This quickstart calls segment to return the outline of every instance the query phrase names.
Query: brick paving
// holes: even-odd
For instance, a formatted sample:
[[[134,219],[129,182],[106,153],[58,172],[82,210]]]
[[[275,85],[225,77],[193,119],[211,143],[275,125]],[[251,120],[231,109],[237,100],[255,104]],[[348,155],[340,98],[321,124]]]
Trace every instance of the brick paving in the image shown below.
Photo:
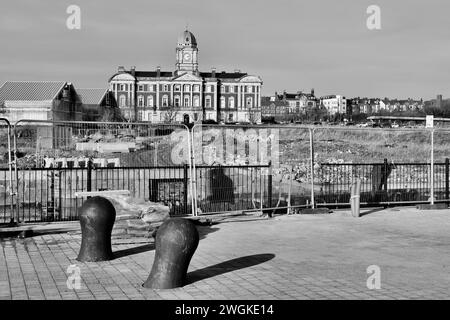
[[[154,248],[152,243],[141,238],[114,239],[112,248],[118,257],[110,262],[82,263],[75,260],[80,246],[81,236],[79,231],[39,235],[23,239],[7,238],[0,240],[0,300],[19,299],[90,299],[183,299],[187,300],[208,299],[425,299],[448,299],[450,283],[449,263],[450,259],[450,210],[434,211],[420,211],[414,208],[397,208],[378,211],[359,218],[350,217],[347,212],[339,211],[329,215],[303,215],[281,216],[268,220],[252,220],[226,219],[210,227],[198,227],[201,235],[201,241],[189,267],[190,283],[181,288],[166,290],[143,289],[142,284],[148,276],[154,257]],[[366,283],[369,276],[366,271],[369,265],[378,265],[381,271],[381,289],[368,289]],[[79,266],[81,273],[81,289],[69,289],[66,282],[69,275],[66,269],[71,265]]]

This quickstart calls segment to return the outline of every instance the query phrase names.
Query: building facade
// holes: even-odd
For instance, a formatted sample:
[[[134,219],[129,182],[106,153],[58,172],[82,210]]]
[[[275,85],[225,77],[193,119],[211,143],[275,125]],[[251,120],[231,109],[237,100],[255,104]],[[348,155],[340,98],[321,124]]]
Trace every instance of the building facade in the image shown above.
[[[42,120],[53,121],[81,121],[83,117],[83,112],[78,95],[71,83],[60,81],[7,81],[0,88],[0,111],[3,117],[8,119],[12,124],[22,119]]]
[[[327,95],[329,96],[324,96],[320,98],[320,103],[326,108],[329,115],[342,114],[346,114],[347,112],[347,101],[345,97],[341,95]]]
[[[115,98],[125,118],[131,121],[146,121],[154,123],[173,122],[196,122],[204,120],[211,120],[219,122],[242,122],[261,123],[261,88],[263,83],[260,77],[238,71],[230,72],[217,72],[214,68],[209,72],[199,72],[199,62],[197,41],[194,35],[187,30],[179,36],[176,51],[175,71],[162,71],[159,66],[153,71],[139,71],[134,67],[127,71],[124,67],[118,67],[118,72],[109,79],[109,87]]]

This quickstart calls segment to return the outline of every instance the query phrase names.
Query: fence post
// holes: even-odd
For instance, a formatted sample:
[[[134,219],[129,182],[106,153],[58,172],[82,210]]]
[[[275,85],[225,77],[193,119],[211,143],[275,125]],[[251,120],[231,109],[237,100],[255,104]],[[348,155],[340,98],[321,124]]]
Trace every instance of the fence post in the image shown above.
[[[93,165],[92,160],[90,157],[87,163],[87,192],[93,191],[92,190],[92,173]]]
[[[387,188],[388,172],[388,161],[385,157],[384,161],[383,166],[384,164],[384,171],[382,175],[383,190],[387,192]],[[387,199],[387,195],[386,193],[386,197]]]
[[[449,158],[446,158],[445,161],[445,190],[446,200],[450,200],[450,195],[449,184],[450,186],[449,179],[450,173],[449,169],[449,165],[450,163]],[[447,201],[447,205],[449,205],[450,203],[449,201]]]
[[[310,140],[310,167],[311,182],[310,180],[311,186],[311,208],[313,209],[315,208],[314,189],[314,146],[313,133],[313,129],[309,128]]]
[[[183,197],[184,209],[184,214],[187,214],[188,212],[188,199],[187,195],[188,191],[188,164],[184,164],[183,171],[183,175],[184,193]]]
[[[272,161],[269,161],[268,176],[268,207],[271,208],[272,208]],[[269,210],[268,212],[269,217],[272,217],[272,210]]]

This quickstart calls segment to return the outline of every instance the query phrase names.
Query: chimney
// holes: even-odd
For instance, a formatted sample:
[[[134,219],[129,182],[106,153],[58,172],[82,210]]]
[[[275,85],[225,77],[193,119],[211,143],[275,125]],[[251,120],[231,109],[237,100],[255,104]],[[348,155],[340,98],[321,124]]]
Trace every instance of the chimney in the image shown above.
[[[125,70],[124,66],[119,66],[118,69],[118,73],[122,73],[126,71]]]
[[[286,92],[284,89],[283,94],[283,100],[286,100]]]
[[[214,78],[216,77],[216,68],[213,67],[212,70],[211,77]]]
[[[157,66],[157,78],[160,78],[161,72],[161,67],[159,66]]]
[[[436,104],[437,108],[441,108],[442,106],[442,98],[443,98],[441,94],[437,95],[437,97]]]
[[[311,90],[311,95],[314,96],[315,92],[313,87]]]
[[[132,66],[130,72],[131,70],[131,75],[135,76],[135,71],[136,67],[134,66]]]
[[[242,71],[239,69],[235,69],[234,71],[235,73],[239,73]]]

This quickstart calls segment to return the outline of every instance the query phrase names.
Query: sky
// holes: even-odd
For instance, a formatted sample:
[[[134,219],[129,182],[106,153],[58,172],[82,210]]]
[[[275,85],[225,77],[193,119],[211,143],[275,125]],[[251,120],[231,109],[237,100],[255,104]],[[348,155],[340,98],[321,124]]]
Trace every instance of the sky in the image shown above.
[[[127,67],[136,66],[136,70],[155,70],[158,65],[164,70],[171,71],[175,70],[175,49],[178,36],[187,26],[197,39],[199,50],[199,67],[201,71],[210,71],[213,66],[219,71],[233,72],[236,68],[263,79],[263,96],[285,91],[291,92],[315,90],[316,96],[341,94],[347,97],[433,98],[438,94],[450,97],[450,1],[446,0],[276,0],[94,0],[2,0],[0,7],[0,83],[13,80],[48,80],[73,82],[76,88],[106,88],[109,77],[115,73],[119,64]],[[66,10],[69,5],[78,5],[81,10],[81,29],[69,30],[65,23],[69,16]],[[370,30],[366,26],[370,15],[366,11],[369,5],[378,5],[381,10],[381,30]]]

